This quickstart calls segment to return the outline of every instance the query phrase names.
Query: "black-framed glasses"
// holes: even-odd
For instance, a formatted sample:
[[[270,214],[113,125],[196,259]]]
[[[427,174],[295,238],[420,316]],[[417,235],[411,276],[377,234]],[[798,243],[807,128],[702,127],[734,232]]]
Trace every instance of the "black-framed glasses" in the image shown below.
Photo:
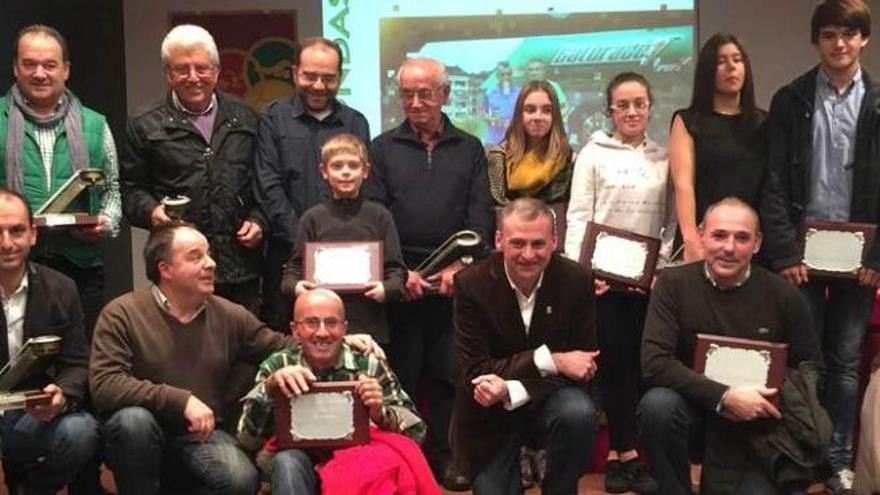
[[[335,329],[344,323],[344,320],[334,317],[327,317],[323,318],[315,317],[307,317],[300,320],[294,320],[294,324],[299,324],[304,326],[311,331],[316,331],[323,325],[326,330],[331,331]]]

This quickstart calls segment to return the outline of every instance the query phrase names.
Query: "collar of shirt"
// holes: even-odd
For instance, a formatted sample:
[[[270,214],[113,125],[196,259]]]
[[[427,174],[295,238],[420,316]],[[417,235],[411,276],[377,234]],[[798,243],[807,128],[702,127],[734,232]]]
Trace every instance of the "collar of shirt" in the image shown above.
[[[178,96],[176,92],[172,90],[172,101],[175,108],[180,111],[189,116],[203,116],[208,115],[213,112],[216,106],[217,98],[216,93],[212,94],[211,101],[206,109],[200,112],[194,112],[184,107]]]
[[[178,319],[176,315],[174,314],[172,305],[167,298],[158,287],[154,283],[151,287],[151,291],[154,298],[158,305],[168,314],[176,319]],[[190,321],[194,320],[197,317],[206,309],[206,302],[202,302],[196,309],[191,316]]]
[[[334,98],[326,110],[327,114],[325,116],[323,111],[314,113],[308,110],[299,94],[295,94],[291,97],[292,117],[296,119],[306,115],[320,121],[330,120],[334,118],[340,105],[338,101]],[[318,117],[323,115],[323,117]]]
[[[56,114],[62,105],[65,97],[63,92],[54,107],[52,114],[52,118]],[[54,129],[58,124],[57,122],[47,125],[41,124],[38,122],[31,122],[38,128],[48,128],[53,129],[53,135],[54,133]],[[32,108],[34,107],[33,103],[28,100],[25,97],[24,100],[27,106]],[[24,118],[28,118],[26,114]]]
[[[531,294],[527,296],[518,288],[510,276],[505,259],[504,264],[505,274],[509,283],[515,294],[525,329],[527,333],[529,332],[532,314],[534,310],[536,299],[536,295],[542,284],[544,272],[542,271],[536,284]]]
[[[2,286],[0,286],[0,295],[5,302],[17,296],[26,295],[29,284],[29,280],[28,269],[26,268],[23,275],[18,287],[8,296]]]
[[[751,266],[750,263],[746,271],[741,279],[735,283],[732,287],[726,288],[721,287],[718,283],[713,277],[710,271],[709,272],[708,264],[704,262],[703,266],[704,270],[703,271],[706,278],[712,285],[716,289],[720,291],[730,290],[738,288],[742,286],[750,278],[751,270]]]
[[[831,95],[841,98],[845,98],[850,93],[851,93],[856,84],[860,83],[863,77],[861,68],[858,69],[844,91],[838,92],[837,88],[832,84],[823,67],[817,71],[817,89],[824,99]]]

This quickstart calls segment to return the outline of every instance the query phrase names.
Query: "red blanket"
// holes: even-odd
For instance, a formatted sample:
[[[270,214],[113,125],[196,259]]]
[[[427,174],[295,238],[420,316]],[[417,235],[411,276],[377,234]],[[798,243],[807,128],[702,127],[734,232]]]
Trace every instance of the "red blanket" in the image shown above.
[[[322,483],[322,495],[441,495],[441,491],[435,480],[418,444],[403,435],[386,432],[371,428],[370,433],[370,442],[365,445],[336,450],[330,460],[317,468]]]

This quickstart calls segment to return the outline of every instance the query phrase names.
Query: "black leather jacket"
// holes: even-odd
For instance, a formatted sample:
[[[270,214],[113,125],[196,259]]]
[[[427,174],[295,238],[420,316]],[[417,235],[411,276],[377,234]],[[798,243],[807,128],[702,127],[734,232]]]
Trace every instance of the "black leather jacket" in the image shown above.
[[[818,66],[779,90],[772,99],[768,125],[769,145],[768,176],[761,206],[762,228],[764,233],[763,252],[771,267],[776,270],[796,265],[802,258],[802,248],[799,241],[802,232],[809,191],[812,157],[812,123]],[[880,222],[880,85],[872,84],[869,76],[863,67],[862,72],[866,90],[858,118],[850,221],[876,224]],[[880,270],[880,243],[876,243],[865,264],[871,269]]]
[[[207,142],[185,115],[174,107],[169,92],[164,99],[154,102],[130,118],[128,125],[128,138],[120,163],[125,218],[134,226],[150,229],[150,214],[164,196],[185,195],[192,199],[183,219],[192,223],[208,238],[213,256],[217,263],[217,283],[234,283],[259,278],[262,258],[261,247],[247,248],[238,243],[236,233],[244,220],[249,220],[260,225],[265,236],[267,232],[266,219],[253,199],[252,184],[257,116],[251,108],[235,97],[217,92],[217,112],[211,143]]]

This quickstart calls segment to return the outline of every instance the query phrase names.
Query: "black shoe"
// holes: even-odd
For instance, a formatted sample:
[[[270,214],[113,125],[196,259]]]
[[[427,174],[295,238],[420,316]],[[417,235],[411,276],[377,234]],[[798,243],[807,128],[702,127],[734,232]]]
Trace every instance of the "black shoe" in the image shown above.
[[[656,482],[645,466],[637,458],[626,462],[622,463],[622,468],[626,474],[629,482],[629,490],[641,495],[648,494],[655,494],[658,490],[658,486]]]
[[[605,491],[611,493],[623,493],[629,491],[630,482],[628,474],[621,462],[617,460],[608,460],[605,465],[605,474],[604,481]]]
[[[451,466],[449,466],[444,471],[441,482],[442,486],[447,490],[457,492],[461,492],[470,490],[470,485],[467,479],[463,475],[458,472]]]

